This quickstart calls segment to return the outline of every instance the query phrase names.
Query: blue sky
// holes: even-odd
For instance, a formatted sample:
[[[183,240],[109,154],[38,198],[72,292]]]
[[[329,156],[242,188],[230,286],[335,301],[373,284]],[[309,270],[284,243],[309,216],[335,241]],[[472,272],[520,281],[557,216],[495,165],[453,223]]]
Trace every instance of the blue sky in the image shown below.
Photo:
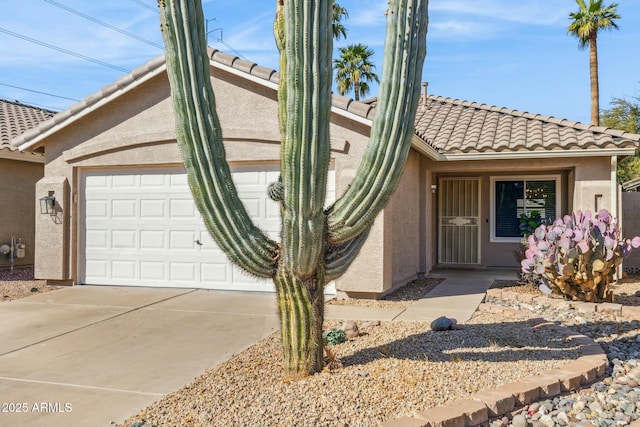
[[[578,49],[577,40],[566,34],[569,13],[578,8],[573,0],[431,0],[427,55],[423,75],[432,94],[500,106],[589,123],[589,86],[588,51]],[[161,54],[162,50],[152,44],[162,44],[155,2],[151,0],[115,0],[91,2],[84,0],[0,0],[0,98],[59,109],[68,108],[73,101],[27,91],[16,87],[77,99],[86,97],[130,70]],[[275,0],[206,0],[203,7],[211,29],[217,29],[210,34],[209,45],[268,67],[277,68],[277,54],[272,34],[272,23]],[[606,107],[612,98],[640,96],[640,0],[618,0],[619,31],[601,33],[599,37],[601,107]],[[381,72],[387,0],[338,0],[349,12],[350,18],[344,22],[349,31],[347,39],[338,41],[334,48],[361,41],[375,50],[374,62]],[[16,34],[70,51],[110,65],[102,65],[75,57],[20,38]],[[151,43],[143,42],[81,17],[55,4],[61,5],[130,33]]]

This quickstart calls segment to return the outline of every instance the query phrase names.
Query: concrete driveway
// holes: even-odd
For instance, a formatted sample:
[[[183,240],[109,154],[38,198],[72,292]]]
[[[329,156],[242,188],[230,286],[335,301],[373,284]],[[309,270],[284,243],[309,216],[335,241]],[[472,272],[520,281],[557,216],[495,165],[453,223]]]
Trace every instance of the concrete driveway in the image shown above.
[[[22,426],[65,427],[108,426],[113,422],[119,422],[169,393],[190,382],[197,376],[277,330],[278,324],[274,294],[175,289],[103,287],[79,286],[0,304],[0,426]]]

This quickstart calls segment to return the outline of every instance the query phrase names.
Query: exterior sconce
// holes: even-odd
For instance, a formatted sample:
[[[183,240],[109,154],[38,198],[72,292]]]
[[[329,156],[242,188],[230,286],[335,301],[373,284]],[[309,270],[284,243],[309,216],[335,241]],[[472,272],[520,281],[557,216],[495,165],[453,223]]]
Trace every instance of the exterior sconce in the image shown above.
[[[49,195],[39,199],[40,205],[40,214],[48,214],[52,216],[56,215],[56,208],[55,210],[56,203],[54,193],[51,191]]]
[[[433,184],[431,186],[431,190],[433,194],[435,194],[437,189],[437,185]]]

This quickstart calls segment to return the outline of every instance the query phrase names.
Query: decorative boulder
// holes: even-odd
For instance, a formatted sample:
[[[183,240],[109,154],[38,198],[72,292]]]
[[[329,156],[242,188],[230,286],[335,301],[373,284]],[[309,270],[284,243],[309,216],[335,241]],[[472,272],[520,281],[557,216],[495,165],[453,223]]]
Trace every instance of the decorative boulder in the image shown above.
[[[454,319],[451,319],[444,316],[442,316],[432,321],[430,325],[431,330],[436,331],[443,331],[450,330],[455,323],[454,324]]]
[[[349,320],[344,323],[342,328],[346,334],[347,338],[350,339],[355,338],[359,336],[359,329],[356,322],[351,320]]]

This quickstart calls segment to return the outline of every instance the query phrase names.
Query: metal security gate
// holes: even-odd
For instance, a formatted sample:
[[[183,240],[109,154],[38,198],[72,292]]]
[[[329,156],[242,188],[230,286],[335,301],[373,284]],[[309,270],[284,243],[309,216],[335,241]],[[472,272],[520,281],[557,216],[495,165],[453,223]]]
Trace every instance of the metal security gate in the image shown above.
[[[480,187],[478,178],[439,178],[439,219],[438,262],[442,264],[476,264],[480,263],[479,237]]]

